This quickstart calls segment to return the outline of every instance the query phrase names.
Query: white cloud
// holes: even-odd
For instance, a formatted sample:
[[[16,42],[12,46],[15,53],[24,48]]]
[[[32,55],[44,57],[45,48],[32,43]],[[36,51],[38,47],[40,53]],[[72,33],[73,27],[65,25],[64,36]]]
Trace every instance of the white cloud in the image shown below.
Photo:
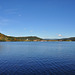
[[[60,37],[62,37],[62,35],[60,34],[57,35]]]

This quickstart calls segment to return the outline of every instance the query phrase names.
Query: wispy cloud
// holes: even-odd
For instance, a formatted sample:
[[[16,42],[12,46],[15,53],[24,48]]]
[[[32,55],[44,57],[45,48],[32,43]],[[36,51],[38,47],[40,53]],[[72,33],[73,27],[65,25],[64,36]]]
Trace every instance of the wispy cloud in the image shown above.
[[[18,16],[22,16],[20,13]]]
[[[26,30],[26,28],[23,29]]]
[[[31,30],[30,32],[32,33],[34,31]]]
[[[20,17],[23,16],[19,13],[18,9],[7,9],[3,11],[5,12],[4,13],[12,15],[16,15]]]
[[[18,13],[17,10],[18,9],[8,9],[4,10],[5,13],[10,14],[14,14]]]
[[[0,17],[0,25],[7,25],[9,21],[10,20]]]

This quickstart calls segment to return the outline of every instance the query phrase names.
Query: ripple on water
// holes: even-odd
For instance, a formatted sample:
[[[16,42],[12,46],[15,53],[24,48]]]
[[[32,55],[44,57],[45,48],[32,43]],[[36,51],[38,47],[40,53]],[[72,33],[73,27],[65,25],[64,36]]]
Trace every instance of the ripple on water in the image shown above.
[[[71,43],[59,42],[61,43],[55,42],[56,43],[52,42],[44,43],[37,42],[39,43],[35,42],[36,43],[31,42],[27,42],[23,43],[25,42],[21,43],[23,42],[19,43],[20,42],[16,43],[6,43],[6,45],[2,43],[1,46],[3,47],[0,47],[1,51],[0,56],[0,75],[75,75],[75,58],[74,60],[75,54],[74,55],[75,51],[75,48],[74,43],[73,43],[69,42]]]

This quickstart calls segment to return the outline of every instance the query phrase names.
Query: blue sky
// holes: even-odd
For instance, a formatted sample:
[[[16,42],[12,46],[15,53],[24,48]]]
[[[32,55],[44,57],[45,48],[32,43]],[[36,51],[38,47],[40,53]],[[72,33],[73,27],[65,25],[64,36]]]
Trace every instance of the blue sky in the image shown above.
[[[71,37],[75,37],[75,0],[0,0],[0,32],[7,35],[16,36],[36,36],[44,38],[56,38]]]

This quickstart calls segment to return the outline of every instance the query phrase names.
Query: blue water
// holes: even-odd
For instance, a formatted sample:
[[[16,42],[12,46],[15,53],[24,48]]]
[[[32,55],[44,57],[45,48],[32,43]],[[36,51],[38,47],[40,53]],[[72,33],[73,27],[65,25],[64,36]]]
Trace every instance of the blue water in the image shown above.
[[[75,42],[0,42],[0,75],[75,75]]]

